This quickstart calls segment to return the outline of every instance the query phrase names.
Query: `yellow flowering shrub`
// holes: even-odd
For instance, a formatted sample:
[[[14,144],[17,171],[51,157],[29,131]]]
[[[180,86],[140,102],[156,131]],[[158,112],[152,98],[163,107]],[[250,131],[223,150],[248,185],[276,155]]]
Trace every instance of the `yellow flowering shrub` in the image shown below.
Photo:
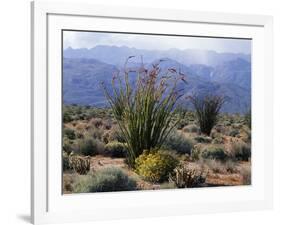
[[[175,168],[179,163],[178,159],[170,154],[167,153],[160,150],[156,151],[157,150],[148,151],[146,150],[135,160],[135,164],[136,172],[137,173],[146,180],[154,183],[167,181],[169,178],[169,174],[172,173]]]

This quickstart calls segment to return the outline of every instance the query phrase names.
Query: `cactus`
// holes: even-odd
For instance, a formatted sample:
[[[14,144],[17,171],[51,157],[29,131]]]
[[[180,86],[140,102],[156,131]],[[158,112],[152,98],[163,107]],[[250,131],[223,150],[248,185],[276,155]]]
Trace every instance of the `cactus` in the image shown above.
[[[84,175],[88,173],[90,169],[90,156],[83,157],[75,155],[72,152],[69,157],[69,166],[76,172],[81,175]]]
[[[169,180],[170,182],[175,184],[177,188],[185,188],[196,187],[200,186],[205,183],[206,179],[208,173],[205,173],[203,170],[199,171],[186,167],[188,166],[181,165],[176,168],[175,169],[173,174],[171,176],[170,174]]]

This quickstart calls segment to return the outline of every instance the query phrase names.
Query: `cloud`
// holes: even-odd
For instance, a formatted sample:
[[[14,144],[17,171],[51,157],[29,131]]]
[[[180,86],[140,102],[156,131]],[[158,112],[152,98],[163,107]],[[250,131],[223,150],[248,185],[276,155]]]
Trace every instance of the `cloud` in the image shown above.
[[[242,53],[251,54],[251,40],[241,39],[219,38],[194,37],[180,36],[151,35],[120,33],[91,32],[71,31],[63,31],[64,48],[70,47],[75,48],[92,48],[98,45],[107,45],[124,46],[137,48],[141,49],[156,50],[165,50],[173,48],[182,49],[180,50],[188,49],[211,50],[218,52]]]

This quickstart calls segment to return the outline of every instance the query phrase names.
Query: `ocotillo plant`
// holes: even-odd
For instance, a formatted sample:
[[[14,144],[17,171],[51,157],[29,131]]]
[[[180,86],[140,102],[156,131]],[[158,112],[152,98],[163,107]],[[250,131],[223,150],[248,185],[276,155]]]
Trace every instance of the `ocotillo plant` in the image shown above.
[[[159,64],[153,65],[152,69],[147,69],[142,65],[137,70],[131,71],[127,68],[127,62],[132,56],[127,59],[124,67],[124,71],[123,75],[118,74],[113,77],[111,89],[103,85],[104,91],[114,115],[120,128],[122,134],[127,144],[128,149],[127,160],[129,165],[134,168],[135,160],[145,149],[148,150],[161,147],[165,139],[176,125],[180,121],[174,119],[176,103],[181,96],[182,90],[178,90],[177,86],[179,80],[185,81],[184,75],[180,74],[174,69],[169,69],[164,75],[160,75],[160,68]],[[133,86],[129,81],[129,76],[131,72],[135,72],[137,75],[137,81]]]
[[[225,101],[223,96],[210,96],[200,97],[196,95],[190,97],[192,103],[195,109],[196,115],[200,128],[201,132],[209,136],[213,127],[214,127],[217,122],[218,118],[218,115],[221,108]]]

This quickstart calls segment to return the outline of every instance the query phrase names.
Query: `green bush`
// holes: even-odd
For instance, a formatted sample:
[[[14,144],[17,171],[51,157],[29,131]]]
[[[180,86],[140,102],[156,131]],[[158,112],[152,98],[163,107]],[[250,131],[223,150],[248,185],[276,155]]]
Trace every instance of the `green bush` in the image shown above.
[[[64,137],[63,140],[63,151],[64,151],[69,154],[70,153],[73,151],[75,151],[74,141],[69,139],[66,137]]]
[[[83,139],[79,139],[78,142],[78,146],[77,153],[80,154],[87,156],[92,156],[104,151],[104,144],[100,141],[96,139],[90,137],[86,137]]]
[[[63,122],[66,123],[71,122],[73,120],[70,113],[68,112],[64,112],[63,115]]]
[[[171,155],[167,153],[160,150],[156,151],[150,151],[145,150],[136,160],[136,165],[135,163],[136,171],[137,173],[146,180],[154,183],[167,181],[169,177],[169,174],[172,173],[175,168],[178,164],[179,163],[178,159]]]
[[[126,157],[127,149],[126,144],[118,142],[114,141],[116,142],[109,142],[109,143],[105,145],[104,152],[105,155],[113,157]]]
[[[184,136],[185,135],[180,134],[176,131],[172,132],[171,133],[166,139],[163,144],[163,148],[173,150],[181,154],[190,154],[192,149],[193,145],[192,141]]]
[[[67,152],[63,151],[63,156],[62,154],[63,162],[63,171],[71,169],[69,161],[69,154],[68,156]]]
[[[201,153],[201,157],[205,159],[210,159],[221,160],[225,160],[227,158],[227,154],[225,152],[223,147],[222,146],[218,146],[214,145],[215,146],[209,146],[204,149],[203,150]]]
[[[75,193],[100,192],[124,191],[126,191],[137,190],[137,184],[136,180],[131,177],[128,176],[122,169],[115,167],[108,167],[97,171],[92,175],[80,176],[79,177],[73,184],[73,189]]]
[[[73,140],[76,138],[75,133],[75,131],[73,129],[69,128],[64,128],[63,130],[64,134],[68,139]]]
[[[246,143],[242,141],[236,141],[231,145],[230,149],[230,153],[232,157],[238,160],[241,160],[248,161],[251,156],[251,145]]]

